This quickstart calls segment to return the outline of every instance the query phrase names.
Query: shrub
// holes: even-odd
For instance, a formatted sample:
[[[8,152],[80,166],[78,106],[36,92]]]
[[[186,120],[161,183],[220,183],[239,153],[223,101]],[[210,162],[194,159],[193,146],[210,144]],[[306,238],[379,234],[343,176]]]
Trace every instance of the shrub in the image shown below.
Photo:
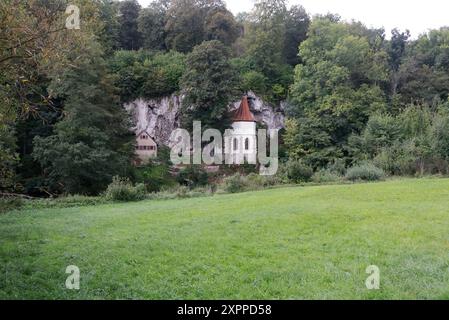
[[[201,166],[195,165],[191,165],[181,170],[179,174],[178,173],[177,181],[182,185],[187,186],[192,189],[200,186],[204,186],[208,184],[208,176],[207,172],[202,169]]]
[[[345,161],[342,159],[340,159],[336,158],[327,165],[327,171],[328,171],[338,176],[343,176],[346,174],[346,170]]]
[[[264,176],[256,173],[252,173],[245,177],[242,177],[248,190],[257,190],[277,185],[282,183],[281,179],[278,178],[280,177],[274,176]]]
[[[174,191],[174,195],[175,193],[176,198],[188,198],[189,191],[190,189],[188,187],[184,186],[178,186]]]
[[[353,181],[361,180],[368,181],[376,181],[381,180],[385,178],[385,174],[383,170],[375,166],[371,163],[365,163],[358,165],[354,166],[349,169],[348,170],[346,176],[347,179]]]
[[[336,182],[342,180],[342,176],[341,176],[336,173],[335,173],[328,169],[322,169],[318,171],[312,176],[312,181],[318,183],[325,183]]]
[[[311,179],[313,175],[313,169],[309,166],[305,164],[300,160],[290,160],[286,163],[285,172],[286,176],[288,180],[292,182],[297,183],[309,182]]]
[[[259,174],[253,173],[252,173],[245,177],[242,177],[243,182],[246,188],[252,190],[257,190],[262,189],[268,185],[267,183],[267,179],[266,177]]]
[[[143,200],[146,195],[146,190],[144,184],[138,184],[135,186],[131,183],[129,179],[126,178],[114,177],[112,183],[108,187],[105,193],[105,198],[109,200],[116,201],[136,201]]]
[[[388,173],[394,175],[414,175],[417,170],[418,150],[416,146],[415,141],[411,140],[401,142],[396,140],[391,147],[387,148],[383,148],[373,160],[373,164]]]
[[[227,178],[224,181],[224,188],[226,192],[231,193],[236,193],[241,192],[245,190],[246,182],[244,177],[237,173]]]
[[[21,208],[24,202],[23,200],[17,197],[1,197],[0,200],[0,213],[1,213],[14,210]]]
[[[167,189],[157,193],[153,193],[147,196],[149,199],[160,200],[174,199],[183,198],[193,198],[204,197],[213,195],[215,191],[213,187],[205,187],[197,188],[192,190],[185,186],[179,186]]]
[[[142,183],[146,186],[147,192],[159,192],[162,188],[167,187],[172,187],[177,184],[175,180],[170,173],[170,168],[168,164],[160,162],[153,161],[141,167],[135,169],[135,180],[140,183]]]

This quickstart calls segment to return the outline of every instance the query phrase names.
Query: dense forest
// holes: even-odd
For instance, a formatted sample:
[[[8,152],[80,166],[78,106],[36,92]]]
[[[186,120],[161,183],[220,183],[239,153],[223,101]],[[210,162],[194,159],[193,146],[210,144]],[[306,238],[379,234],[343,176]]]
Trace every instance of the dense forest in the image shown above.
[[[180,116],[182,125],[188,129],[194,120],[201,120],[205,127],[225,128],[229,125],[228,104],[250,90],[274,105],[286,101],[287,126],[282,133],[282,162],[301,171],[343,170],[356,164],[369,163],[391,175],[448,174],[449,165],[449,28],[435,29],[412,40],[408,31],[393,30],[391,36],[387,36],[384,29],[371,29],[356,21],[348,22],[333,14],[311,17],[302,6],[287,7],[285,0],[257,0],[252,11],[233,16],[222,0],[157,0],[143,9],[136,0],[117,1],[99,0],[1,0],[0,9],[0,192],[21,193],[36,196],[51,196],[61,194],[97,194],[104,191],[114,176],[128,177],[134,181],[144,181],[151,191],[159,189],[169,179],[168,164],[164,159],[142,171],[132,166],[135,139],[130,120],[122,105],[139,97],[154,98],[181,92],[185,97]],[[80,8],[80,29],[66,29],[67,8],[70,3]]]

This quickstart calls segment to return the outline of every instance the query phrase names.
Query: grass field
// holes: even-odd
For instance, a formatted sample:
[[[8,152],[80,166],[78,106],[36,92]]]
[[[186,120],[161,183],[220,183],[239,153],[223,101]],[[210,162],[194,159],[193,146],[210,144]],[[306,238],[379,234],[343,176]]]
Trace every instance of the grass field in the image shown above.
[[[0,215],[0,298],[95,299],[346,299],[449,299],[449,179],[421,179],[389,181],[384,183],[310,187],[295,187],[194,199],[152,201],[91,207],[26,211]],[[65,289],[66,268],[69,264],[79,266],[81,273],[81,287],[78,292]],[[369,276],[365,272],[368,265],[378,265],[381,273],[380,290],[366,290],[365,279]]]

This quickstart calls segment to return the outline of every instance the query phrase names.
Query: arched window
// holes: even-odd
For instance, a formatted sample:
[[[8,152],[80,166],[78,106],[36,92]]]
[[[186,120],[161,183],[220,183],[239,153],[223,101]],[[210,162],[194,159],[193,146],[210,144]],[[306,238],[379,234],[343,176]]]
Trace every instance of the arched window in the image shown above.
[[[249,138],[246,138],[245,141],[245,150],[249,150]]]
[[[238,150],[238,142],[237,138],[234,138],[233,143],[233,150],[236,151]]]

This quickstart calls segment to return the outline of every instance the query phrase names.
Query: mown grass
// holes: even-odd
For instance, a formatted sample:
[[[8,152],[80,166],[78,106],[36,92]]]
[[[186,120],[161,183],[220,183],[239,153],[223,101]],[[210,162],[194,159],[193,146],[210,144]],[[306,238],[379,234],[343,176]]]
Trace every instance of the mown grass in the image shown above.
[[[172,200],[155,200],[124,204],[110,204],[88,207],[27,210],[0,215],[0,298],[87,299],[338,299],[449,299],[449,179],[411,179],[369,184],[285,188],[203,198]],[[65,270],[68,265],[77,265],[81,271],[81,287],[78,292],[65,289]],[[381,290],[367,290],[365,286],[365,268],[370,265],[377,265],[381,272]]]

